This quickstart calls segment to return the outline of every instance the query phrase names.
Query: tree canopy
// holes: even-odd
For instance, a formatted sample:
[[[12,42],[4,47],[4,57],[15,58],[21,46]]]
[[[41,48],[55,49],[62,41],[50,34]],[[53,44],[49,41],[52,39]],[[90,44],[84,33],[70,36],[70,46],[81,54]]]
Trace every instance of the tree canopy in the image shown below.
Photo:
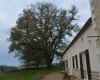
[[[54,4],[49,3],[45,3],[41,2],[42,3],[38,3],[35,5],[31,5],[31,7],[29,8],[24,9],[22,14],[21,14],[16,22],[16,26],[11,29],[9,41],[11,42],[9,49],[9,52],[14,52],[15,54],[15,56],[19,57],[19,58],[23,63],[28,64],[30,64],[29,63],[37,66],[37,67],[42,64],[46,64],[48,67],[51,66],[52,63],[55,56],[60,57],[61,57],[62,53],[67,45],[69,40],[68,40],[67,36],[71,37],[73,34],[73,33],[78,31],[79,29],[79,27],[76,22],[77,18],[77,8],[74,6],[72,6],[72,8],[67,10],[65,9],[61,9],[57,8]]]

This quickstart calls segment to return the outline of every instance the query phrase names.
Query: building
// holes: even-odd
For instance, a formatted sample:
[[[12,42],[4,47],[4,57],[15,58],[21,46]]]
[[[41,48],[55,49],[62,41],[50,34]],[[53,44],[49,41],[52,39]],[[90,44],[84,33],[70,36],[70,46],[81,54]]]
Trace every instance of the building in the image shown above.
[[[65,50],[63,56],[62,60],[65,62],[65,70],[69,75],[73,75],[80,79],[85,80],[100,80],[100,0],[90,0],[91,10],[92,16],[86,23],[76,36]]]
[[[100,0],[90,0],[91,9],[92,17],[93,24],[96,30],[98,35],[100,35]],[[100,46],[100,36],[98,40],[97,43],[98,41],[98,46]]]
[[[81,80],[81,79],[84,80],[100,80],[100,46],[99,48],[97,41],[98,43],[97,39],[98,41],[98,35],[96,30],[93,24],[92,23],[92,19],[90,18],[85,24],[83,27],[72,41],[69,45],[64,52],[63,57],[63,59],[62,59],[65,63],[65,68],[66,72],[70,75],[74,75],[75,76]]]

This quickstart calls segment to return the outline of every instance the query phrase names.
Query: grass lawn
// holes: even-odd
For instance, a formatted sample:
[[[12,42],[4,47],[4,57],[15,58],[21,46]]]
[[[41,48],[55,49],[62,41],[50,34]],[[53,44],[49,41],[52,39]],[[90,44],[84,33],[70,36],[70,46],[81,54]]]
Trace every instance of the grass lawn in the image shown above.
[[[12,72],[0,73],[0,80],[41,80],[39,79],[43,78],[44,75],[54,72],[59,72],[63,69],[61,68],[55,67],[51,69],[43,68],[39,69],[35,69],[27,70],[16,72]]]

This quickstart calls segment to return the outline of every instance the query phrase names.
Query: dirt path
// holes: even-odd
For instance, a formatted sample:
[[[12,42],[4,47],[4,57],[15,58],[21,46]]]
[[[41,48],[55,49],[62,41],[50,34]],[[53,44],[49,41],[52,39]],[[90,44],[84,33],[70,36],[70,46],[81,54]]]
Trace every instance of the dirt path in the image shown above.
[[[64,74],[60,73],[53,73],[49,74],[45,76],[44,77],[42,80],[63,80]],[[71,75],[70,80],[81,80],[77,78],[73,76],[72,77]],[[70,79],[66,79],[64,80],[68,80]]]
[[[54,73],[47,75],[44,77],[45,78],[41,80],[62,80],[63,78],[63,74],[59,73]]]

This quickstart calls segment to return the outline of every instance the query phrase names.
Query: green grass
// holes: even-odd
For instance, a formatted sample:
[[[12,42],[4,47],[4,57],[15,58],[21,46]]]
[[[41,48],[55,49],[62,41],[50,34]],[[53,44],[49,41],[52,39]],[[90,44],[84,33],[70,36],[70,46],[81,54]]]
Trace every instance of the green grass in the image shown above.
[[[55,68],[57,67],[50,69],[45,68],[39,69],[37,69],[25,70],[17,72],[12,72],[0,73],[0,80],[41,80],[39,79],[43,78],[43,76],[53,72],[59,72],[63,69],[61,68]]]

